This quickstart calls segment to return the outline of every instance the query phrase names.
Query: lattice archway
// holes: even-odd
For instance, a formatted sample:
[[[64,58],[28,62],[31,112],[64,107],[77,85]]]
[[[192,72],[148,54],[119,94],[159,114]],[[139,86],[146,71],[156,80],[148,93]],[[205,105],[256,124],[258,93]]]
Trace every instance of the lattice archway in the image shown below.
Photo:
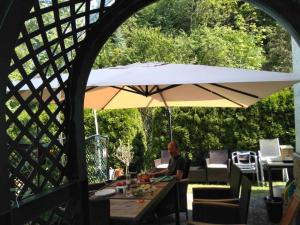
[[[10,189],[7,193],[6,204],[1,207],[11,208],[11,214],[6,219],[11,216],[12,220],[4,223],[21,224],[78,224],[87,224],[86,214],[82,214],[80,206],[84,206],[86,180],[84,170],[79,171],[85,167],[84,154],[78,152],[78,148],[69,144],[72,134],[68,126],[70,119],[69,88],[74,60],[91,27],[98,21],[104,10],[111,5],[113,1],[55,0],[26,1],[26,3],[19,1],[11,2],[10,9],[21,12],[20,16],[16,14],[16,19],[20,24],[19,31],[15,39],[13,49],[10,53],[5,92],[5,109],[6,137],[6,150],[8,174],[6,174],[8,181],[5,185]],[[43,83],[34,86],[31,80],[37,77],[42,77]],[[28,87],[30,91],[22,91],[23,87]],[[53,88],[53,83],[58,84],[59,88]],[[65,96],[65,100],[61,100],[61,96]],[[13,8],[19,6],[23,9]],[[12,20],[8,22],[13,26]],[[73,197],[78,194],[78,199]],[[7,11],[8,14],[13,11]]]
[[[0,200],[0,224],[88,224],[87,196],[87,181],[85,167],[85,158],[83,150],[83,102],[85,86],[94,60],[102,46],[117,27],[135,12],[153,2],[153,0],[108,0],[104,1],[98,0],[13,0],[3,0],[0,4],[0,66],[1,70],[0,83],[0,126],[7,129],[0,129]],[[300,33],[300,2],[295,0],[280,1],[274,0],[249,0],[275,17],[285,24],[287,28],[299,41]],[[38,76],[43,79],[43,83],[37,86],[32,85],[31,79]],[[26,93],[21,92],[23,86],[28,86],[31,91]],[[51,83],[56,81],[59,85],[58,89],[52,88]],[[62,95],[66,96],[65,101],[59,100]],[[61,141],[60,136],[65,137],[65,141]]]

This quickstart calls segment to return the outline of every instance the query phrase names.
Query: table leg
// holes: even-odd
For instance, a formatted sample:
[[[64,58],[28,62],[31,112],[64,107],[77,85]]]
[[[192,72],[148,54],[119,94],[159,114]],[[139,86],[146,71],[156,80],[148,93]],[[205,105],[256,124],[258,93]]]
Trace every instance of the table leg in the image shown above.
[[[268,172],[269,186],[269,190],[270,198],[272,199],[274,195],[273,194],[272,178],[271,172],[271,169],[268,165]]]

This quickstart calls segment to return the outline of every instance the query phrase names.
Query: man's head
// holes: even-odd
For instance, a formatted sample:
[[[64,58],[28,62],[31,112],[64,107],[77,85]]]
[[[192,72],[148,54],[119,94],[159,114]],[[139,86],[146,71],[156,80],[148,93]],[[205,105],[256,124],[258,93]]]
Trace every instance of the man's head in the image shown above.
[[[179,155],[179,149],[177,143],[175,141],[171,141],[168,145],[168,151],[171,156],[175,156]]]

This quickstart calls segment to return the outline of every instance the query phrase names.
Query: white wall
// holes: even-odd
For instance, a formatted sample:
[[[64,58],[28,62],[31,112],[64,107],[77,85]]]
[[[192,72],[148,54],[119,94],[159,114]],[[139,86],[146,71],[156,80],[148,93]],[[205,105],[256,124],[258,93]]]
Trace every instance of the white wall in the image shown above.
[[[295,119],[296,145],[296,152],[300,154],[300,83],[298,83],[294,85],[294,97],[295,115]],[[292,39],[293,59],[293,71],[295,72],[299,72],[300,74],[300,49],[297,43]]]
[[[296,193],[300,198],[300,83],[298,83],[294,85],[294,96],[295,116],[295,121],[296,147],[296,154],[294,154],[294,176],[296,179]],[[292,39],[293,57],[293,68],[294,72],[299,72],[300,74],[300,49],[297,43]]]

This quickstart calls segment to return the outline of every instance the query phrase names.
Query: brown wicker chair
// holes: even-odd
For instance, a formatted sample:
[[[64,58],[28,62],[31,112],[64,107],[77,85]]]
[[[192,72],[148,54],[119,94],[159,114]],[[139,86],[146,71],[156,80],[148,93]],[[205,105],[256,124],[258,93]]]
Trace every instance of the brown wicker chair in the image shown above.
[[[211,201],[209,202],[193,202],[193,220],[196,221],[211,223],[230,224],[247,224],[248,212],[249,205],[251,192],[251,182],[246,176],[242,176],[242,187],[240,200],[238,203],[216,202]]]
[[[208,182],[227,182],[228,180],[228,151],[226,150],[212,150],[210,151],[209,152],[209,158],[206,159],[206,163],[207,179]]]
[[[212,187],[206,188],[193,188],[193,199],[196,200],[201,201],[206,200],[206,201],[211,199],[212,200],[216,201],[218,199],[235,199],[239,197],[239,195],[241,180],[242,175],[241,171],[237,166],[232,163],[231,162],[230,171],[230,177],[229,181],[230,187],[228,188],[210,188]]]

